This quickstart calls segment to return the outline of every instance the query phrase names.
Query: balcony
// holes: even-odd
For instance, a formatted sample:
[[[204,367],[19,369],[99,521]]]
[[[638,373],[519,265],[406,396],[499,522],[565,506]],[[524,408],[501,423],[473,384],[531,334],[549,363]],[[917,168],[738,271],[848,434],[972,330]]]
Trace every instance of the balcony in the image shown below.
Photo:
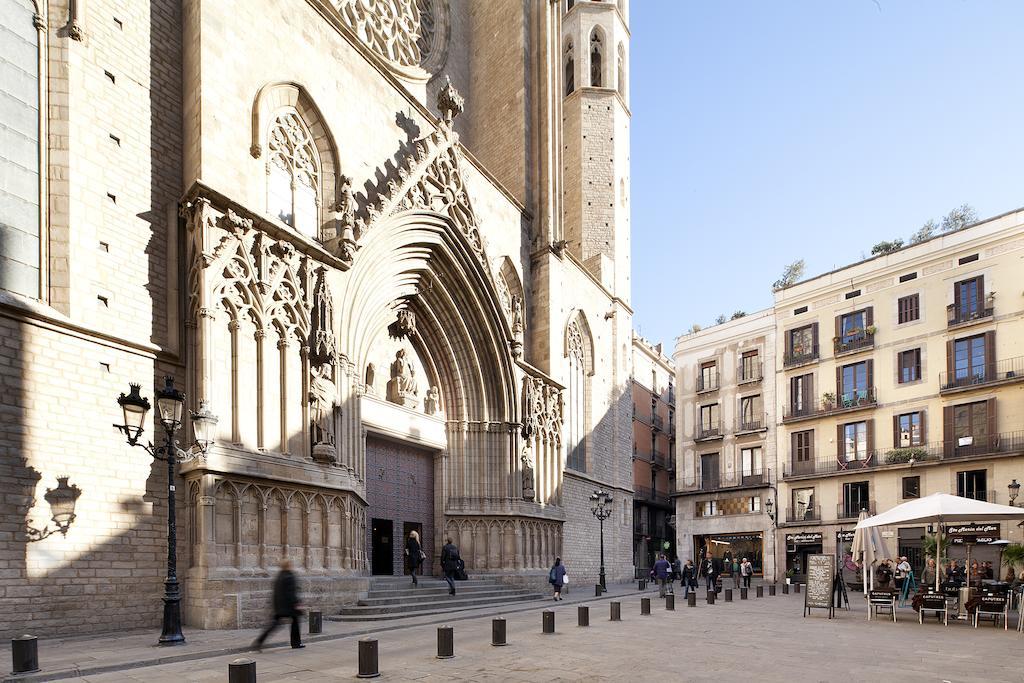
[[[784,367],[787,368],[795,367],[815,362],[819,359],[819,349],[817,344],[809,346],[787,349],[784,358]]]
[[[820,506],[809,506],[805,508],[801,507],[796,509],[787,508],[786,513],[786,522],[792,524],[807,522],[821,522]]]
[[[739,367],[737,373],[737,383],[742,384],[761,381],[763,378],[763,364],[759,362],[758,363],[742,364]]]
[[[752,416],[745,417],[741,416],[737,421],[736,432],[738,434],[763,431],[767,430],[767,420],[766,415],[754,417]]]
[[[946,372],[940,373],[940,393],[952,393],[999,384],[1006,384],[1024,381],[1024,357],[1017,357],[983,365],[977,368],[956,370],[952,373]]]
[[[998,493],[994,490],[977,490],[969,491],[958,491],[957,495],[963,497],[985,502],[993,503],[997,502],[996,497]]]
[[[719,389],[719,378],[717,372],[707,377],[702,376],[704,375],[698,375],[697,379],[696,390],[697,394],[715,391]]]
[[[1015,431],[984,437],[966,437],[949,441],[941,441],[915,446],[880,449],[869,451],[859,458],[848,461],[833,457],[794,462],[791,455],[790,462],[785,464],[782,478],[787,479],[813,476],[849,474],[863,469],[919,466],[973,458],[1007,456],[1024,454],[1024,431]]]
[[[669,498],[667,494],[663,492],[652,490],[650,487],[634,486],[634,499],[638,501],[660,506],[667,507],[671,506]]]
[[[698,425],[695,441],[709,441],[723,438],[723,436],[720,423],[715,422],[711,424],[704,424]]]
[[[653,429],[660,431],[664,429],[665,422],[663,418],[657,414],[653,415],[652,424]]]
[[[786,423],[855,411],[874,407],[877,402],[875,387],[865,389],[845,392],[836,397],[828,393],[820,400],[814,400],[795,406],[791,402],[784,407],[783,418],[783,423]]]
[[[864,350],[874,348],[874,333],[865,331],[858,334],[844,338],[834,338],[834,356],[840,356],[855,353]]]
[[[654,453],[651,459],[651,463],[656,467],[663,469],[667,469],[667,458],[665,455],[658,453]]]
[[[690,494],[735,490],[768,486],[771,482],[769,469],[760,469],[740,474],[738,478],[731,481],[723,481],[720,472],[709,473],[707,477],[701,476],[695,484],[687,486],[678,492]]]
[[[865,510],[871,515],[876,514],[876,508],[874,499],[869,501],[846,501],[838,503],[836,518],[838,520],[851,520],[859,518],[861,511]]]
[[[947,305],[947,328],[954,328],[972,324],[992,318],[994,313],[994,307],[991,306],[991,299],[987,299],[985,307],[978,306],[973,308],[962,306],[958,307],[954,304]]]

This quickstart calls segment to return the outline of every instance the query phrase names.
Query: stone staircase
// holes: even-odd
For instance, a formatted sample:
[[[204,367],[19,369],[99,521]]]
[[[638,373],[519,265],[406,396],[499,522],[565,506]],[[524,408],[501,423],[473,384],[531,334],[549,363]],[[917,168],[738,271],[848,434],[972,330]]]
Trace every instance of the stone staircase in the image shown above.
[[[354,604],[342,606],[337,614],[325,617],[333,621],[379,621],[417,616],[440,614],[546,599],[547,595],[503,584],[494,578],[485,577],[456,582],[457,595],[453,596],[448,595],[448,585],[444,580],[430,577],[419,578],[419,587],[413,588],[409,577],[372,577],[367,597]]]

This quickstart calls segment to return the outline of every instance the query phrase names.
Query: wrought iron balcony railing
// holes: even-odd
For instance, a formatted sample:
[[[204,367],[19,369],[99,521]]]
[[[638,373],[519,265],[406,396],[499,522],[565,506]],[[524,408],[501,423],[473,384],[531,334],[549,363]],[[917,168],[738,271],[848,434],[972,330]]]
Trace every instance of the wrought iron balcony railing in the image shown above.
[[[840,355],[871,348],[874,346],[874,334],[865,331],[857,335],[845,338],[838,338],[834,340],[834,355]]]
[[[994,362],[986,363],[978,367],[955,370],[951,372],[940,372],[940,391],[954,391],[1005,382],[1024,381],[1024,357],[1016,357]]]
[[[763,377],[763,364],[759,362],[756,363],[740,364],[737,371],[737,383],[744,383],[760,381]]]
[[[719,378],[717,372],[707,377],[703,375],[698,375],[696,389],[697,393],[708,392],[717,390],[719,387]]]
[[[866,510],[871,515],[875,514],[876,507],[874,499],[867,501],[846,501],[840,502],[837,506],[837,514],[836,518],[839,520],[850,519],[857,519],[860,515],[861,511]]]
[[[784,367],[790,367],[800,365],[818,360],[819,356],[819,349],[817,344],[814,345],[792,348],[786,350],[784,358]]]
[[[786,523],[794,523],[816,521],[821,521],[820,506],[800,506],[795,509],[791,508],[787,508],[786,513]]]
[[[874,387],[864,389],[846,391],[835,396],[829,395],[820,399],[805,401],[795,404],[792,401],[784,407],[783,418],[784,422],[823,416],[873,407],[877,402],[876,392]]]
[[[994,315],[994,307],[990,306],[978,306],[972,307],[960,305],[959,307],[954,304],[947,305],[947,327],[953,327],[990,318]]]
[[[698,425],[695,440],[709,440],[721,438],[723,436],[720,423],[716,422],[711,424],[704,424]]]

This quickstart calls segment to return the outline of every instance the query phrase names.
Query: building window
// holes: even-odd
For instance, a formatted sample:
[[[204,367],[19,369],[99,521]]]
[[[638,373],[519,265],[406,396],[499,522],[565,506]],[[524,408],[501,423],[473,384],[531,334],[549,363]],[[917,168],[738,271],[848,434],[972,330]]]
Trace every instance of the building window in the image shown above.
[[[269,213],[307,237],[319,238],[319,159],[314,142],[305,124],[295,111],[283,111],[275,119],[271,126],[268,138],[269,157],[267,202]]]
[[[841,403],[840,407],[852,407],[868,401],[870,397],[871,364],[873,362],[869,360],[841,367],[840,375],[839,399]]]
[[[987,470],[983,470],[957,471],[957,495],[963,497],[984,501],[988,501],[987,482]]]
[[[798,521],[816,519],[820,516],[816,514],[814,499],[814,487],[794,489],[792,493],[793,512],[791,521]]]
[[[797,416],[809,413],[813,408],[813,374],[806,374],[790,378],[790,403],[792,415]]]
[[[862,310],[840,316],[838,337],[839,335],[841,344],[845,345],[865,339],[866,333],[866,311]]]
[[[919,294],[915,293],[898,299],[898,323],[901,324],[913,321],[918,320],[920,315]]]
[[[984,316],[984,295],[983,276],[977,276],[954,284],[954,311],[955,317],[952,322],[964,322]]]
[[[842,460],[848,463],[858,461],[865,461],[868,456],[868,424],[866,421],[850,423],[841,426],[843,439],[840,445],[842,450]]]
[[[595,28],[590,37],[590,85],[593,87],[603,87],[602,71],[603,45],[601,37],[598,30]]]
[[[809,463],[813,456],[814,430],[799,431],[792,434],[794,463]]]
[[[753,496],[748,499],[748,511],[751,513],[759,513],[761,509],[761,501],[760,496]]]
[[[574,55],[573,42],[571,40],[567,41],[564,53],[564,91],[566,96],[570,95],[574,90]]]
[[[740,366],[740,382],[752,381],[760,379],[760,367],[758,351],[747,351],[742,354]]]
[[[792,362],[798,362],[816,357],[817,353],[816,343],[816,324],[813,324],[791,330],[787,334],[787,355]]]
[[[870,510],[869,491],[869,483],[865,481],[861,482],[852,482],[844,483],[843,492],[843,502],[841,505],[842,518],[851,518],[858,517],[862,510]]]
[[[973,446],[979,446],[988,437],[989,415],[989,401],[983,401],[959,405],[951,407],[953,415],[953,436],[958,445]],[[958,444],[960,440],[971,436],[971,443]]]
[[[920,476],[902,477],[902,499],[915,499],[920,497]]]
[[[617,86],[619,94],[625,99],[626,94],[626,69],[625,62],[626,58],[625,49],[623,43],[619,41],[617,52]]]
[[[586,409],[586,390],[587,374],[586,361],[587,355],[583,333],[575,320],[568,326],[567,345],[569,364],[569,377],[568,396],[571,408],[567,417],[568,435],[568,454],[566,467],[585,473],[587,464],[585,423]]]
[[[761,395],[755,395],[740,398],[740,431],[746,431],[757,430],[765,427],[764,420],[764,416],[763,401]]]
[[[718,379],[718,374],[717,363],[714,361],[705,362],[700,365],[700,373],[698,379],[697,391],[708,391],[717,389],[719,384]]]
[[[899,376],[898,381],[902,384],[916,381],[921,379],[921,350],[917,348],[904,351],[898,353],[898,370]]]
[[[571,10],[575,4],[575,0],[567,0],[566,3],[566,11]]]
[[[760,477],[763,473],[762,467],[763,465],[763,454],[761,445],[756,447],[744,448],[741,451],[741,469],[743,478],[754,477]]]
[[[716,403],[700,406],[700,432],[701,436],[718,435],[720,426],[719,421],[719,405]]]
[[[954,380],[958,383],[964,383],[984,380],[986,363],[986,336],[984,334],[954,341],[954,358],[953,362],[954,372]]]
[[[894,446],[900,448],[905,448],[923,445],[924,441],[923,426],[924,413],[920,411],[897,415],[895,419],[895,423]]]
[[[710,501],[698,502],[696,511],[698,516],[707,517],[715,516],[718,512],[717,501],[712,500]]]

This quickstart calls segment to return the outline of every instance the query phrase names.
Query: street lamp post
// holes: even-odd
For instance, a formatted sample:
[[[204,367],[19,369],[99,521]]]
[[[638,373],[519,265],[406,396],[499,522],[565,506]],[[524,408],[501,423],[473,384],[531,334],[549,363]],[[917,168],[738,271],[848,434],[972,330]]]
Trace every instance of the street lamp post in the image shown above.
[[[1010,484],[1008,485],[1009,503],[1010,506],[1016,506],[1016,500],[1020,492],[1021,484],[1014,478]]]
[[[602,489],[595,491],[590,497],[592,514],[599,520],[600,526],[600,565],[599,582],[603,592],[607,591],[604,554],[604,548],[603,527],[604,521],[610,517],[612,513],[612,504],[613,500],[612,495]]]
[[[122,393],[118,399],[124,415],[124,424],[113,426],[126,435],[129,445],[141,447],[154,458],[167,463],[168,508],[167,529],[167,570],[165,586],[162,632],[158,642],[162,645],[177,645],[186,642],[181,627],[181,613],[180,608],[181,594],[176,572],[176,523],[174,469],[175,463],[188,461],[205,453],[212,442],[217,419],[209,409],[205,401],[201,403],[199,412],[190,414],[197,441],[186,450],[178,448],[175,433],[182,423],[185,395],[174,387],[174,378],[166,377],[164,387],[155,391],[159,419],[164,431],[164,444],[160,446],[139,443],[146,417],[151,407],[149,400],[140,395],[141,384],[131,384],[128,396]]]
[[[774,496],[765,501],[765,506],[767,514],[772,524],[771,535],[772,539],[773,575],[773,584],[777,584],[777,567],[776,528],[777,528],[774,503]]]

